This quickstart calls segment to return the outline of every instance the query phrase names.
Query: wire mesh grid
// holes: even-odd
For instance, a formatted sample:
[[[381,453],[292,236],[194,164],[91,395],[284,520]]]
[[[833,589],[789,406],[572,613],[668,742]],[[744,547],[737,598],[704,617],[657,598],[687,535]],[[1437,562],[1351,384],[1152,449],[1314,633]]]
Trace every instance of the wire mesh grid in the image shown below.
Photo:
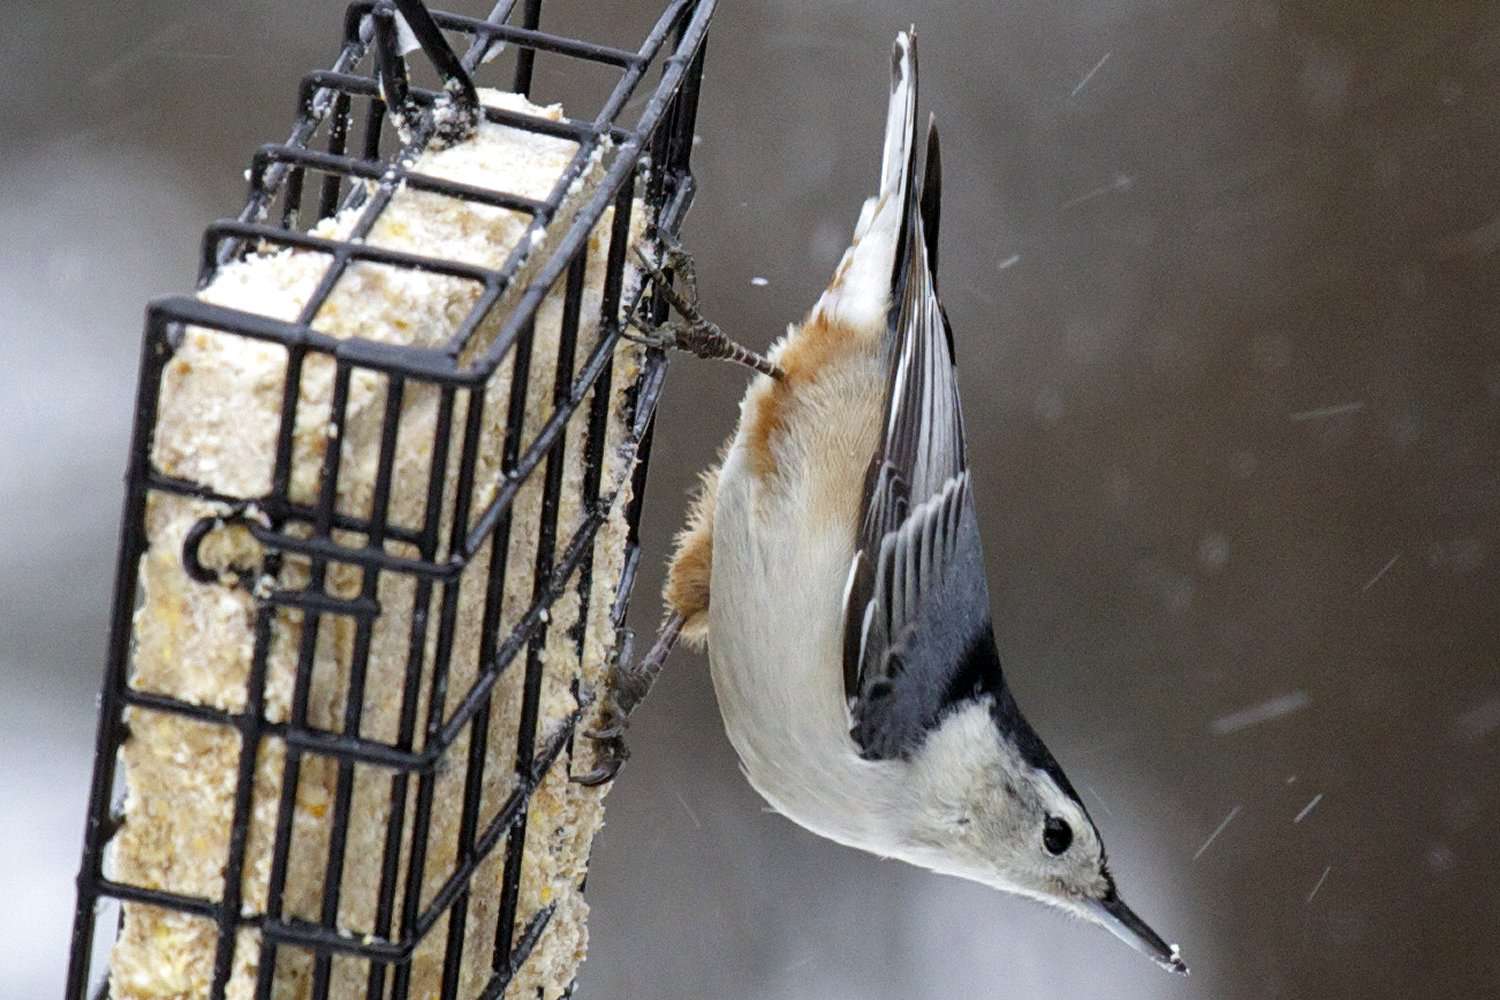
[[[671,0],[635,51],[542,32],[540,0],[504,0],[482,19],[382,1],[350,5],[334,67],[305,77],[290,138],[255,153],[244,211],[210,226],[204,237],[200,288],[231,262],[285,247],[326,256],[327,266],[295,321],[282,321],[184,296],[155,300],[147,310],[108,653],[67,984],[69,1000],[81,1000],[97,977],[108,901],[163,908],[212,922],[215,943],[207,996],[221,1000],[245,931],[260,937],[255,997],[272,997],[279,950],[312,956],[311,997],[327,998],[334,960],[365,962],[365,996],[404,1000],[415,950],[446,919],[441,997],[457,997],[471,884],[485,859],[503,850],[503,873],[483,998],[501,994],[548,927],[550,906],[517,920],[531,794],[571,742],[580,709],[545,734],[537,725],[550,609],[572,587],[586,608],[594,572],[594,539],[621,490],[630,489],[628,541],[608,621],[619,630],[638,562],[636,531],[655,406],[666,360],[652,351],[631,375],[618,476],[605,475],[616,341],[639,292],[625,280],[633,210],[659,232],[675,232],[694,195],[689,162],[706,33],[715,0]],[[211,898],[106,877],[105,850],[122,825],[117,809],[119,752],[131,735],[127,711],[164,713],[238,733],[239,751],[221,893]],[[306,568],[298,586],[255,587],[253,651],[241,710],[227,710],[133,685],[131,659],[148,505],[154,496],[183,496],[220,505],[186,534],[181,567],[200,583],[248,588],[293,558]],[[268,493],[234,496],[163,472],[152,459],[164,373],[188,328],[280,346],[287,358]],[[411,347],[320,333],[313,321],[352,267],[362,264],[447,276],[477,285],[475,302],[441,347]],[[402,188],[525,213],[548,239],[530,260],[519,246],[498,271],[379,247],[364,239]],[[443,137],[439,108],[452,101],[491,122],[573,141],[578,150],[545,200],[420,174],[414,154]],[[352,383],[375,378],[385,387],[369,512],[347,511],[337,502],[343,447],[327,447],[311,501],[293,489],[294,435],[303,373],[317,363],[333,367],[329,437],[344,432]],[[611,69],[616,81],[593,120],[547,119],[461,100],[500,48],[508,49],[512,91],[529,96],[537,56]],[[338,921],[355,768],[378,768],[389,784],[389,807],[373,926],[353,936]],[[512,388],[528,383],[537,310],[555,288],[564,297],[549,413],[524,437],[526,390],[509,393],[498,482],[477,483],[481,414],[496,373],[507,364]],[[381,606],[381,577],[408,579],[414,589],[413,614],[395,739],[361,732],[365,666]],[[333,763],[337,772],[318,919],[284,913],[299,769],[315,758]],[[388,517],[405,398],[420,390],[437,395],[436,427],[422,523],[404,525]],[[259,750],[269,738],[285,745],[264,909],[253,913],[242,896]],[[491,695],[507,670],[524,670],[511,791],[485,821],[480,804]],[[341,728],[316,727],[307,712],[320,626],[348,621],[355,636]],[[499,627],[514,500],[538,476],[543,482],[530,595],[512,628]],[[426,899],[423,890],[436,783],[452,769],[465,774],[453,868]],[[279,616],[291,612],[301,621],[289,713],[275,720],[266,712],[268,656]],[[597,343],[579,360],[579,326],[589,237],[612,207]],[[484,594],[479,657],[467,690],[449,692],[455,623],[464,587]],[[201,547],[228,524],[248,532],[265,553],[264,565],[233,580],[203,563]],[[570,417],[585,410],[581,512],[571,536],[559,529],[560,500]],[[399,7],[447,86],[426,89],[408,79],[391,29]],[[316,219],[357,209],[353,230],[335,239],[298,226],[309,201]],[[331,566],[354,567],[363,584],[353,596],[328,584]],[[592,165],[601,166],[571,215],[565,206]],[[634,125],[620,123],[636,94],[649,94]],[[487,544],[494,555],[478,579],[475,557]],[[570,636],[582,656],[586,610]]]

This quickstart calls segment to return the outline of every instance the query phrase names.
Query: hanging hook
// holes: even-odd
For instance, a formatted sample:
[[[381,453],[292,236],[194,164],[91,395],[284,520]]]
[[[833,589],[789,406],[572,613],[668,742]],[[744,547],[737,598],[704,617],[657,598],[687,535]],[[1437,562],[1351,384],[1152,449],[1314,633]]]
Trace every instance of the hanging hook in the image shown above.
[[[412,95],[400,44],[397,14],[404,19],[412,35],[443,78],[445,95],[431,111],[436,139],[449,144],[469,139],[477,128],[480,112],[478,93],[472,78],[421,0],[393,0],[395,10],[383,5],[372,10],[379,84],[383,98],[402,130],[410,132],[421,119],[423,107]]]
[[[377,69],[377,78],[381,96],[404,138],[409,134],[420,119],[421,109],[410,93],[409,81],[403,56],[400,52],[395,12],[389,8],[379,7],[372,12]]]

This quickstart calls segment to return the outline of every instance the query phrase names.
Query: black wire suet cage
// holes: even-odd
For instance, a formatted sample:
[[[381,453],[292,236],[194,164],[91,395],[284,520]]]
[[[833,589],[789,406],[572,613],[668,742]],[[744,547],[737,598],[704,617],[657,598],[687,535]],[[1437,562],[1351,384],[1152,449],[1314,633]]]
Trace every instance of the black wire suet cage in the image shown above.
[[[715,0],[670,0],[637,49],[628,50],[542,31],[541,0],[503,0],[484,18],[428,11],[419,3],[364,0],[347,8],[341,49],[333,66],[303,79],[291,137],[255,152],[244,211],[208,227],[203,242],[200,288],[231,262],[286,247],[326,255],[327,268],[296,320],[283,321],[185,296],[157,299],[147,309],[108,650],[67,984],[69,1000],[83,1000],[99,978],[100,947],[123,903],[162,908],[211,922],[216,941],[206,996],[222,1000],[242,933],[259,935],[259,966],[253,996],[272,997],[279,951],[312,956],[311,998],[327,1000],[332,961],[363,963],[364,997],[407,1000],[411,960],[419,945],[446,922],[441,1000],[456,999],[472,881],[487,857],[503,851],[503,874],[482,999],[500,996],[547,930],[550,908],[517,919],[531,795],[572,741],[582,708],[550,732],[537,727],[550,608],[570,590],[586,603],[594,570],[594,537],[618,496],[629,490],[629,540],[608,620],[619,631],[638,562],[636,533],[655,406],[665,374],[665,357],[653,350],[627,375],[615,370],[615,346],[642,293],[625,280],[633,212],[646,211],[649,232],[675,234],[695,194],[689,167],[706,35]],[[254,647],[242,710],[225,710],[131,685],[131,659],[148,502],[161,494],[220,504],[223,514],[196,524],[181,552],[182,568],[200,582],[236,586],[200,561],[198,548],[208,533],[231,521],[252,535],[271,567],[294,557],[307,566],[303,585],[255,589]],[[209,899],[106,877],[105,850],[120,828],[118,762],[133,710],[170,714],[238,733],[240,745],[221,895]],[[288,359],[269,493],[232,496],[157,469],[151,453],[164,372],[188,327],[280,346]],[[382,575],[406,577],[436,613],[413,617],[398,736],[390,741],[361,733],[360,698],[350,693],[340,729],[313,726],[306,712],[319,620],[337,616],[354,622],[351,693],[362,681]],[[321,333],[311,321],[352,267],[362,264],[448,276],[478,285],[476,304],[442,347],[412,347]],[[562,229],[542,263],[523,273],[521,247],[497,270],[383,248],[364,239],[402,188],[524,212],[540,232]],[[326,448],[314,503],[291,489],[299,373],[315,362],[334,368],[330,437],[339,438],[353,379],[377,378],[386,388],[369,516],[352,515],[336,503],[341,447]],[[574,141],[578,152],[548,198],[539,200],[419,174],[412,166],[416,151],[463,137],[480,119]],[[502,471],[486,502],[474,505],[479,402],[498,367],[508,362],[515,385],[527,381],[536,311],[554,288],[564,297],[550,412],[523,448],[521,407],[511,404]],[[355,767],[379,769],[389,783],[390,814],[372,932],[351,936],[337,924]],[[337,766],[319,919],[290,915],[283,907],[298,769],[315,756]],[[529,96],[538,58],[615,74],[613,86],[592,119],[546,120],[478,103],[474,76],[509,69],[511,90]],[[485,580],[473,580],[473,556],[487,542],[512,530],[510,506],[523,486],[541,481],[531,592],[515,627],[499,629],[494,559]],[[425,522],[413,528],[386,518],[405,395],[420,387],[439,397]],[[242,895],[258,747],[272,737],[285,746],[264,911],[250,912]],[[490,695],[508,670],[524,676],[510,793],[494,817],[483,821],[478,801]],[[468,733],[457,863],[430,899],[423,899],[423,868],[437,780]],[[469,688],[443,696],[460,586],[490,592],[477,668]],[[289,714],[279,721],[266,714],[267,657],[275,615],[299,612],[303,627]],[[578,330],[587,242],[612,207],[597,343],[579,359]],[[612,384],[628,376],[623,473],[611,482],[605,452]],[[582,462],[582,517],[570,536],[557,522],[564,466]],[[401,13],[440,82],[424,87],[406,71],[396,15]],[[334,239],[301,223],[353,208],[360,212],[353,231]],[[365,583],[357,597],[325,585],[330,566],[356,567]],[[574,413],[587,414],[581,454],[566,454],[566,427]],[[592,163],[596,167],[576,212],[562,211]],[[660,320],[665,305],[648,294],[644,309]],[[446,532],[437,512],[447,501],[452,521]],[[417,712],[425,685],[431,685],[424,719]],[[481,324],[494,335],[475,347]]]

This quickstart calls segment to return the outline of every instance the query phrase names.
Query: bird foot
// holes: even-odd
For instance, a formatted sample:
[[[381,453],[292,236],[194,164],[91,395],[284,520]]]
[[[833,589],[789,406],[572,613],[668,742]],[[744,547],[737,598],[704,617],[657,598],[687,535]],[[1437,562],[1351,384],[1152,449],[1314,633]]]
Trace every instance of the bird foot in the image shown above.
[[[611,783],[631,756],[630,749],[623,737],[624,727],[615,727],[611,730],[618,735],[606,736],[601,733],[591,731],[584,734],[594,742],[594,755],[595,765],[589,772],[571,777],[573,782],[586,787],[596,787]]]
[[[625,738],[629,717],[649,692],[680,635],[684,619],[680,614],[671,614],[664,623],[653,646],[639,662],[631,663],[634,641],[633,633],[626,632],[605,680],[597,726],[582,734],[594,744],[594,767],[586,773],[572,777],[573,781],[587,787],[595,787],[612,782],[631,754]]]
[[[627,318],[628,326],[637,329],[637,334],[625,333],[626,338],[660,350],[680,350],[707,360],[725,360],[748,367],[779,380],[785,377],[782,369],[764,356],[743,346],[729,337],[715,324],[703,317],[699,308],[696,271],[692,258],[674,241],[664,240],[664,256],[658,261],[652,261],[638,245],[634,250],[643,270],[653,278],[656,290],[681,318],[681,322],[670,322],[649,328],[634,314]],[[683,292],[674,288],[668,270],[683,277]]]

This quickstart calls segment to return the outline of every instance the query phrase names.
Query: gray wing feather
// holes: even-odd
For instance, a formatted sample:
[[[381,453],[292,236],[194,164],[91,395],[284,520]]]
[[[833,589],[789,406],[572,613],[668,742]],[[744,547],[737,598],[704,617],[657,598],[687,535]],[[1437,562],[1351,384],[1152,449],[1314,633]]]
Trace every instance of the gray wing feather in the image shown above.
[[[866,757],[885,759],[904,756],[919,746],[946,707],[958,699],[976,694],[986,679],[974,672],[985,648],[980,640],[988,635],[988,595],[976,521],[966,473],[951,482],[944,494],[921,507],[889,540],[881,562],[883,572],[876,574],[877,586],[865,610],[871,625],[864,642],[864,668],[857,692],[851,695],[851,734]]]
[[[967,648],[979,631],[988,634],[988,598],[966,462],[964,431],[947,319],[937,298],[923,216],[936,226],[936,194],[916,208],[910,179],[895,270],[887,347],[888,382],[882,439],[868,469],[855,555],[845,599],[845,680],[854,724],[851,732],[867,756],[884,757],[904,754],[919,744],[961,681]],[[937,191],[936,130],[929,137],[927,191]]]

